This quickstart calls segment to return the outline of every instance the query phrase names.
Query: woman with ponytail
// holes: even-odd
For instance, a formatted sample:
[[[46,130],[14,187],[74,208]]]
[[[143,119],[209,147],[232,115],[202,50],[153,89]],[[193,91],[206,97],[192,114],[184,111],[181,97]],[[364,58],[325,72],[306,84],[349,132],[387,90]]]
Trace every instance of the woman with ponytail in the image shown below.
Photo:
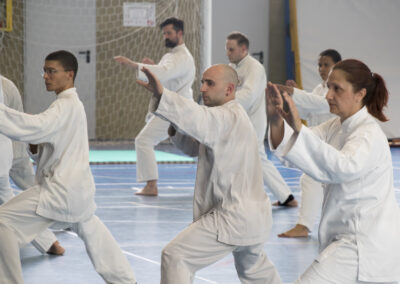
[[[351,59],[336,63],[329,76],[327,84],[329,90],[326,96],[331,113],[339,116],[311,129],[302,124],[293,101],[287,93],[281,94],[275,85],[268,83],[267,92],[267,109],[270,133],[270,144],[275,154],[287,164],[296,166],[308,175],[324,184],[324,198],[319,233],[320,253],[313,263],[295,283],[339,283],[343,284],[364,283],[397,283],[400,279],[400,211],[394,195],[392,161],[387,139],[376,120],[388,121],[383,111],[388,101],[388,92],[383,79],[379,74],[373,73],[364,63]],[[288,103],[288,112],[283,109],[284,103]]]

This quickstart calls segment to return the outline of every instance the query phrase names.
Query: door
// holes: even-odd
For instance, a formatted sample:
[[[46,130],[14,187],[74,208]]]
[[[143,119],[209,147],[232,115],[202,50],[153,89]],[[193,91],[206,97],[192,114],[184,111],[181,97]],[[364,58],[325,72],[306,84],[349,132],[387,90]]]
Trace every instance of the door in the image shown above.
[[[62,49],[72,52],[78,58],[78,70],[75,82],[75,86],[86,111],[88,122],[88,130],[89,138],[95,138],[96,116],[96,6],[96,0],[82,0],[76,1],[54,0],[25,0],[25,67],[24,71],[25,85],[25,92],[24,103],[26,112],[34,114],[44,111],[55,99],[55,95],[46,91],[41,73],[46,55],[54,51]]]

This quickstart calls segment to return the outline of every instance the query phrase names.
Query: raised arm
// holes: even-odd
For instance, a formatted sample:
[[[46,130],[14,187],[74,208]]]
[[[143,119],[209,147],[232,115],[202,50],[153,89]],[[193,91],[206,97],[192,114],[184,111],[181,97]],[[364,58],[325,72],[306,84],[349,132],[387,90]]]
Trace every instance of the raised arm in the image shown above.
[[[269,123],[271,140],[273,148],[277,148],[283,139],[284,133],[284,124],[283,120],[285,120],[293,130],[296,134],[300,132],[302,125],[301,121],[296,108],[293,101],[285,91],[282,95],[277,87],[277,86],[269,82],[266,89],[267,113]]]

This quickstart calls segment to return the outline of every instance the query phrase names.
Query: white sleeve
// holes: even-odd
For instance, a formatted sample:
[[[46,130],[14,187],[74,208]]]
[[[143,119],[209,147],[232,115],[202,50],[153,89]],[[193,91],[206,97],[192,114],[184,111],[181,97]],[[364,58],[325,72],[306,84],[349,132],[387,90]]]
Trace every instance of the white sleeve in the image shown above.
[[[32,143],[33,144],[38,144],[47,142],[51,143],[53,140],[54,133],[60,130],[63,126],[63,122],[68,119],[68,115],[65,114],[65,105],[63,106],[59,103],[56,100],[46,111],[36,115],[32,115],[17,111],[0,104],[0,133],[5,135],[14,140]]]
[[[294,88],[293,95],[292,97],[296,105],[301,111],[302,113],[323,114],[330,114],[329,106],[325,98],[325,95],[323,96],[316,94],[318,88],[315,88],[311,93],[300,89]]]
[[[225,135],[231,128],[229,127],[234,118],[230,112],[222,106],[220,107],[208,107],[199,105],[192,100],[180,96],[176,93],[170,91],[165,88],[157,109],[154,114],[169,121],[179,128],[181,132],[192,137],[200,143],[208,146],[213,144],[218,141],[218,137]]]
[[[160,81],[163,84],[168,81],[182,76],[188,72],[188,68],[185,66],[190,66],[190,64],[187,64],[186,60],[184,56],[179,56],[179,54],[166,54],[159,63],[154,65],[138,63],[138,69],[140,70],[144,67],[148,68]],[[138,79],[145,81],[148,79],[143,72],[138,72]]]
[[[343,183],[355,180],[367,174],[374,166],[378,160],[382,146],[371,131],[371,129],[359,129],[347,138],[345,145],[339,150],[328,144],[319,137],[310,129],[303,126],[296,139],[287,153],[285,153],[284,159],[294,164],[305,173],[318,181],[325,183]]]

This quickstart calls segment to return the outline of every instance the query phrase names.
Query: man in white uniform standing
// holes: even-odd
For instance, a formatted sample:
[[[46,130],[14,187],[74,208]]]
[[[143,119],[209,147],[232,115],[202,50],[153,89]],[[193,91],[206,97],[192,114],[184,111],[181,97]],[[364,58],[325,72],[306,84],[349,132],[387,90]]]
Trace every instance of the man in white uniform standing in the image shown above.
[[[274,166],[272,162],[267,158],[265,150],[264,141],[267,125],[267,121],[265,113],[265,89],[267,83],[265,69],[258,61],[248,54],[249,42],[248,38],[243,34],[239,32],[234,32],[228,35],[226,43],[226,52],[230,62],[230,66],[234,68],[238,74],[239,78],[239,85],[236,94],[236,99],[245,109],[256,131],[259,145],[259,152],[261,160],[263,175],[263,182],[278,200],[274,205],[279,205],[292,207],[296,207],[297,203],[287,184],[285,182],[279,172]]]
[[[48,55],[45,60],[43,77],[48,91],[54,91],[57,97],[47,110],[37,115],[31,115],[16,111],[0,103],[0,133],[16,140],[39,145],[37,157],[36,185],[21,193],[0,207],[0,267],[1,283],[10,284],[18,284],[23,283],[23,278],[19,254],[19,247],[31,242],[39,233],[51,226],[61,228],[70,227],[84,242],[89,256],[96,270],[107,283],[137,283],[134,276],[129,263],[109,231],[94,213],[96,205],[94,201],[95,187],[89,164],[89,152],[86,113],[74,86],[74,82],[78,67],[76,56],[66,51],[58,51]]]
[[[12,198],[14,194],[9,182],[10,175],[17,186],[24,190],[35,185],[35,176],[32,163],[27,152],[27,144],[17,141],[12,141],[7,137],[1,134],[0,135],[0,205],[6,202]],[[22,100],[19,91],[13,82],[3,76],[0,75],[0,102],[13,109],[23,112]],[[59,243],[55,235],[49,230],[45,230],[31,243],[42,253],[47,253],[57,255],[61,255],[66,251]]]
[[[192,99],[193,95],[191,87],[195,77],[195,66],[193,58],[191,54],[185,45],[183,38],[184,30],[184,22],[176,18],[169,18],[160,25],[165,42],[165,47],[172,49],[163,56],[158,64],[154,64],[154,62],[148,58],[144,58],[141,63],[136,62],[122,56],[113,57],[117,62],[134,68],[138,70],[138,77],[143,80],[146,77],[140,71],[143,65],[156,75],[164,86],[184,97]],[[167,131],[169,123],[151,114],[146,115],[147,121],[145,126],[135,139],[135,146],[137,157],[137,181],[142,182],[146,182],[146,186],[142,190],[136,194],[141,195],[154,196],[158,195],[158,190],[157,185],[158,175],[157,164],[154,149],[155,146],[168,137]]]
[[[201,90],[205,106],[202,106],[163,87],[160,82],[147,68],[143,70],[149,78],[149,84],[137,81],[153,92],[153,110],[156,115],[170,122],[174,126],[168,130],[175,144],[190,156],[199,156],[194,194],[194,222],[177,236],[163,249],[161,264],[161,284],[183,284],[192,283],[195,272],[215,262],[228,254],[233,253],[237,273],[242,283],[282,283],[274,266],[268,259],[264,251],[264,243],[269,235],[272,223],[271,205],[263,187],[261,163],[259,157],[257,136],[243,107],[234,99],[238,78],[234,69],[224,64],[211,66],[203,73]]]

